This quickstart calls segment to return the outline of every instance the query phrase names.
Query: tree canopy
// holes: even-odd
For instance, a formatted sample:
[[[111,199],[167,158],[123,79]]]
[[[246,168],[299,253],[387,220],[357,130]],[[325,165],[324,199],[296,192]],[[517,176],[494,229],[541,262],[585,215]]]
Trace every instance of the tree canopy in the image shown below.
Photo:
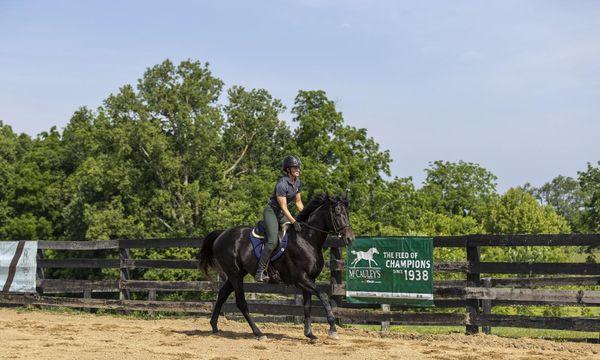
[[[64,130],[52,128],[33,137],[15,132],[0,120],[0,239],[44,239],[81,240],[138,237],[201,236],[215,229],[241,224],[252,224],[258,219],[280,173],[279,163],[286,154],[299,155],[304,165],[301,177],[304,184],[303,196],[307,200],[319,192],[341,193],[350,188],[351,222],[358,235],[445,235],[479,233],[532,233],[582,231],[600,231],[600,166],[589,164],[577,180],[560,176],[538,189],[526,184],[523,190],[513,189],[498,195],[495,175],[478,164],[467,162],[432,161],[426,169],[426,179],[419,189],[410,178],[390,178],[391,157],[365,129],[348,126],[335,103],[322,90],[299,90],[291,109],[293,124],[288,124],[281,117],[287,107],[265,89],[249,89],[234,85],[225,90],[225,84],[211,72],[209,64],[188,60],[175,64],[167,60],[146,70],[135,85],[127,84],[108,96],[97,109],[77,108]],[[163,256],[188,257],[193,255],[185,252]]]

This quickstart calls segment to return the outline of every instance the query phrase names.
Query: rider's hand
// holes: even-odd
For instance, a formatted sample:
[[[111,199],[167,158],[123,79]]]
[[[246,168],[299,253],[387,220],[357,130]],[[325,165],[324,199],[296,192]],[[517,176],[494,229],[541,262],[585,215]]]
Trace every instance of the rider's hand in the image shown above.
[[[300,232],[301,230],[301,226],[300,222],[296,221],[292,224],[296,232]]]

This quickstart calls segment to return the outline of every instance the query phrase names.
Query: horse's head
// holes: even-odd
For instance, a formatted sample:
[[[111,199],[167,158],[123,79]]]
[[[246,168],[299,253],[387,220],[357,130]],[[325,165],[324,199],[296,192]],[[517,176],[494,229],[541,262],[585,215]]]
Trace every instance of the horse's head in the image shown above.
[[[306,222],[309,228],[323,233],[334,234],[344,239],[346,245],[350,245],[355,237],[349,221],[348,200],[348,196],[340,197],[331,197],[326,194],[321,194],[314,196],[295,219],[301,222]],[[313,222],[317,221],[318,225]]]
[[[340,197],[337,196],[329,198],[329,207],[331,215],[329,221],[330,230],[335,233],[343,239],[346,245],[350,245],[355,238],[355,236],[350,224],[349,218],[348,201],[348,196]]]

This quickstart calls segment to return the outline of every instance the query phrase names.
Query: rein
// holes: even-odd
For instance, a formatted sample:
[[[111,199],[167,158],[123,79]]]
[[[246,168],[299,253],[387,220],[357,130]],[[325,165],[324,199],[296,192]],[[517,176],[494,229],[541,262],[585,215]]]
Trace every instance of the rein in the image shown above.
[[[336,235],[341,238],[341,231],[346,228],[350,226],[349,224],[345,225],[338,229],[336,229],[336,226],[331,208],[329,209],[329,213],[331,220],[331,222],[334,228],[334,231],[327,231],[313,226],[305,222],[300,221],[300,224],[309,228],[310,229],[323,233],[330,235]],[[319,209],[328,203],[324,203],[318,207],[313,211],[309,217],[309,221],[314,214],[318,212]]]

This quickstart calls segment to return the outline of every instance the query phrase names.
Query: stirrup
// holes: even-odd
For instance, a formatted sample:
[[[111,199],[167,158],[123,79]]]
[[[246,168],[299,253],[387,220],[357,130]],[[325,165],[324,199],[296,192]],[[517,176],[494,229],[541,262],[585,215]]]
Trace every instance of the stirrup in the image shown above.
[[[265,269],[261,272],[256,274],[254,278],[255,278],[255,282],[260,283],[268,283],[270,279]]]

